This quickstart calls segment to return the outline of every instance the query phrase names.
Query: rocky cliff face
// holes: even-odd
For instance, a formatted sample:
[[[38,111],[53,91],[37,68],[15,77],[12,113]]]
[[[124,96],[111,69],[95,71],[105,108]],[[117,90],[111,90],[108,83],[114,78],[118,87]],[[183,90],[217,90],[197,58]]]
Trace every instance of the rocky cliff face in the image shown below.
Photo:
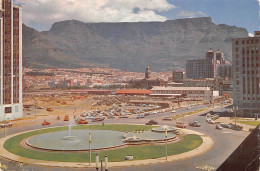
[[[122,69],[130,71],[143,71],[148,64],[153,71],[163,71],[184,68],[187,59],[205,58],[205,54],[210,47],[214,50],[220,49],[228,60],[231,60],[232,42],[232,38],[241,37],[247,37],[248,33],[245,29],[222,24],[218,25],[214,24],[209,17],[199,18],[172,20],[161,22],[114,23],[84,23],[73,20],[55,23],[49,31],[43,32],[37,32],[37,31],[25,26],[23,31],[24,37],[24,62],[25,66],[50,67],[80,67],[97,65]]]

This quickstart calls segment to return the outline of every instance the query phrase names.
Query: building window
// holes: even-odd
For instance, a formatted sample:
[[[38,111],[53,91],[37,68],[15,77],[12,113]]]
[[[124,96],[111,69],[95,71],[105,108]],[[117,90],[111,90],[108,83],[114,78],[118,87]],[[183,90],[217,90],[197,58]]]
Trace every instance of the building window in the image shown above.
[[[5,107],[5,114],[12,113],[12,108],[10,107]]]

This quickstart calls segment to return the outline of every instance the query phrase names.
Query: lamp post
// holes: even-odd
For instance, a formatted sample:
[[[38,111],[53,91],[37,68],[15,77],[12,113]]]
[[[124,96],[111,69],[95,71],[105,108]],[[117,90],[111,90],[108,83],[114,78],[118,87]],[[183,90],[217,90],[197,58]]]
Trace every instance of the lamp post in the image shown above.
[[[167,159],[167,155],[168,157],[167,152],[167,128],[165,128],[165,135],[166,147],[166,161]]]
[[[89,159],[90,157],[89,162],[89,166],[91,166],[91,133],[89,133]]]
[[[4,126],[4,139],[6,136],[6,126]],[[4,120],[5,122],[5,117],[6,117],[4,113]]]
[[[35,100],[35,121],[36,119],[36,114],[37,106],[37,102]]]
[[[99,167],[98,165],[99,163],[99,157],[97,153],[96,154],[96,170],[98,171]]]
[[[108,157],[109,156],[105,155],[105,171],[108,171]]]
[[[233,106],[233,110],[235,113],[235,126],[236,124],[236,115],[238,110],[238,106],[234,107],[236,106]]]

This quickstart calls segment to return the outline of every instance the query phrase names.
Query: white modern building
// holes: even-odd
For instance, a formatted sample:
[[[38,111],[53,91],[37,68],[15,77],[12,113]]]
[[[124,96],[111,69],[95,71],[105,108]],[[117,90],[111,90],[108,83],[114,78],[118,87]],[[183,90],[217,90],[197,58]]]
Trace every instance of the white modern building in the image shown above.
[[[257,114],[260,116],[260,31],[256,31],[254,37],[242,38],[233,39],[232,44],[232,57],[233,79],[233,98],[234,98],[233,102],[235,107],[238,108],[238,115],[245,116],[253,116]]]
[[[4,120],[8,120],[17,118],[21,118],[23,116],[22,93],[22,11],[21,7],[13,5],[13,0],[0,0],[0,46],[1,51],[0,52],[0,121]]]
[[[211,100],[213,95],[213,91],[209,88],[211,87],[153,87],[151,90],[151,96],[185,96],[188,98],[200,99],[204,99]],[[218,96],[218,93],[216,92],[214,92],[214,95]]]

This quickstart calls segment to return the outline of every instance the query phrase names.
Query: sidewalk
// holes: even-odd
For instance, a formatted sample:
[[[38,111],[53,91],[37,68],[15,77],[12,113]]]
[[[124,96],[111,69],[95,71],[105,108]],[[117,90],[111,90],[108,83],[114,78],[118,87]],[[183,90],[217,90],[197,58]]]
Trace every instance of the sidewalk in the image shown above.
[[[203,140],[203,143],[197,148],[188,152],[183,153],[178,155],[168,156],[168,158],[166,161],[165,157],[155,159],[139,160],[134,161],[114,162],[109,162],[109,167],[119,167],[134,166],[152,164],[175,161],[181,160],[193,157],[204,153],[208,151],[212,148],[214,144],[213,140],[209,137],[204,135],[204,134],[194,131],[185,129],[183,129],[184,132],[188,134],[195,134],[200,135]],[[46,161],[31,159],[23,157],[21,157],[11,153],[4,149],[3,145],[6,140],[14,136],[25,133],[24,131],[23,133],[14,134],[1,139],[0,140],[0,156],[6,159],[19,162],[28,164],[33,165],[52,167],[57,167],[78,168],[95,168],[96,164],[92,162],[90,167],[88,163],[65,162]],[[30,132],[32,131],[32,130],[28,131],[25,132]]]

